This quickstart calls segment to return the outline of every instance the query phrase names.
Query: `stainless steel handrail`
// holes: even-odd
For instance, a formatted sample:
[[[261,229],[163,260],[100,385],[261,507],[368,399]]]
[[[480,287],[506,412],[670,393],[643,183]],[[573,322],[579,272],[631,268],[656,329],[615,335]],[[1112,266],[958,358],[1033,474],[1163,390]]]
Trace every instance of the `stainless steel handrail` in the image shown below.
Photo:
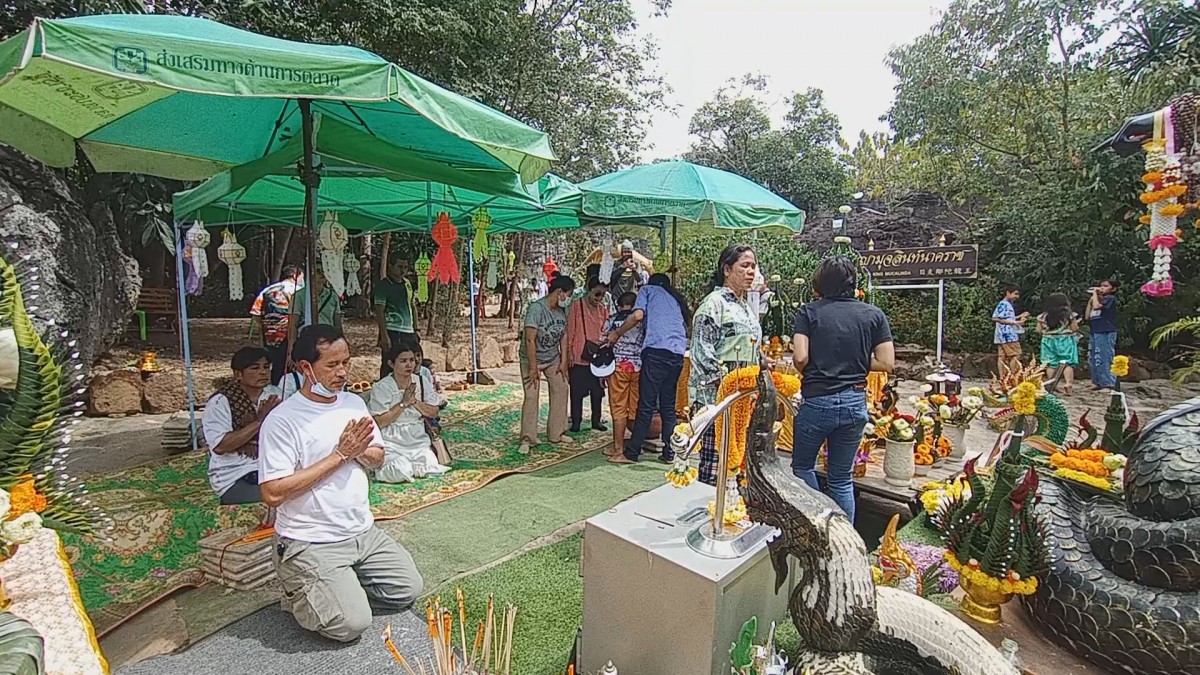
[[[690,433],[682,434],[677,431],[672,432],[671,445],[679,461],[686,462],[709,428],[720,418],[722,422],[722,446],[717,448],[718,460],[717,472],[718,482],[712,527],[713,535],[718,537],[724,530],[723,516],[727,502],[725,483],[728,479],[728,469],[730,429],[730,417],[729,410],[734,403],[746,397],[758,394],[757,388],[730,395],[716,404],[701,409],[693,420],[686,423]],[[795,415],[803,401],[798,392],[794,397],[786,397],[776,391],[777,401],[786,407]]]

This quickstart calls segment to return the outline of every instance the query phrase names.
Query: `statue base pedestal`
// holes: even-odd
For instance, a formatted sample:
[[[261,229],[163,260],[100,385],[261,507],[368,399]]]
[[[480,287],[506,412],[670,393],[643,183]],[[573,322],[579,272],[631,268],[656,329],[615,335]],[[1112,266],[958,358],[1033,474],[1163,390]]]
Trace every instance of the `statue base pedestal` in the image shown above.
[[[583,540],[581,570],[584,582],[582,673],[599,672],[610,659],[621,673],[665,675],[729,675],[729,651],[746,619],[757,615],[760,638],[765,638],[772,621],[787,621],[787,598],[796,577],[794,571],[778,594],[774,592],[775,574],[762,538],[739,558],[713,558],[695,551],[686,541],[695,524],[676,524],[681,517],[715,499],[715,488],[698,482],[680,490],[668,484],[631,499],[587,521]]]

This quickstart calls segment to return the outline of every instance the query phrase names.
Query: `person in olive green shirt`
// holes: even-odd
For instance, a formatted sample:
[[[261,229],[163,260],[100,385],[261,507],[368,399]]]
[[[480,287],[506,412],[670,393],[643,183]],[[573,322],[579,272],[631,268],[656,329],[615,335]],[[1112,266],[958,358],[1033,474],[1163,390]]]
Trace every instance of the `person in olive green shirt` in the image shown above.
[[[413,290],[409,281],[410,267],[408,261],[400,258],[395,258],[390,261],[387,277],[377,282],[374,294],[375,313],[379,332],[378,345],[381,350],[380,379],[391,374],[391,368],[386,359],[387,354],[402,344],[413,350],[419,348],[419,337],[416,333],[412,300]]]

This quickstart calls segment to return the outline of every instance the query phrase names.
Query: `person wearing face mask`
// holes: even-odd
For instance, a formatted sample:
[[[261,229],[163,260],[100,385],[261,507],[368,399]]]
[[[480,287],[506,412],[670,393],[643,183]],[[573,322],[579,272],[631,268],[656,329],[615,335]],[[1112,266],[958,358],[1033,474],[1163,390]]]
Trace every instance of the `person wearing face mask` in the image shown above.
[[[570,395],[570,415],[571,431],[578,433],[581,429],[584,399],[590,399],[591,429],[603,432],[609,431],[602,418],[604,389],[599,379],[591,371],[591,357],[599,348],[605,323],[610,313],[606,303],[607,287],[595,276],[588,278],[587,292],[582,299],[572,302],[567,311],[566,345],[568,350]]]
[[[528,454],[532,445],[537,444],[540,407],[540,381],[545,378],[549,392],[549,412],[546,430],[548,442],[557,444],[567,441],[568,395],[567,373],[569,364],[563,343],[566,330],[567,314],[562,306],[575,288],[574,279],[560,275],[551,282],[547,296],[532,302],[526,314],[520,340],[520,365],[524,394],[521,416],[521,444],[519,450],[520,454]]]
[[[301,330],[294,348],[294,359],[305,380],[299,393],[281,402],[263,423],[259,436],[259,477],[262,502],[277,509],[273,561],[283,592],[282,606],[305,628],[342,643],[357,639],[372,623],[372,606],[396,611],[410,607],[421,592],[423,582],[409,553],[375,525],[369,504],[367,469],[380,469],[385,456],[383,439],[364,401],[356,394],[344,392],[350,360],[349,346],[341,332],[331,326],[316,324]]]
[[[261,425],[271,411],[280,401],[279,389],[270,385],[271,369],[270,356],[265,349],[257,347],[243,347],[234,354],[231,361],[232,379],[221,385],[209,399],[204,411],[202,428],[209,451],[208,475],[211,486],[223,505],[254,503],[260,502],[260,491],[258,483],[258,435]]]
[[[757,364],[762,332],[758,317],[748,303],[748,292],[754,283],[757,266],[755,253],[749,245],[732,244],[720,254],[712,282],[713,290],[704,298],[694,314],[690,354],[689,396],[694,407],[716,404],[719,386],[725,373],[744,366]],[[698,479],[716,486],[718,478],[716,472],[718,458],[714,425],[702,436]]]
[[[428,380],[420,373],[416,355],[407,345],[399,345],[388,354],[393,373],[372,385],[368,406],[381,430],[385,454],[383,465],[375,474],[380,482],[394,483],[409,482],[416,478],[444,473],[450,469],[438,463],[426,425],[439,415],[442,399],[435,389],[432,379]]]

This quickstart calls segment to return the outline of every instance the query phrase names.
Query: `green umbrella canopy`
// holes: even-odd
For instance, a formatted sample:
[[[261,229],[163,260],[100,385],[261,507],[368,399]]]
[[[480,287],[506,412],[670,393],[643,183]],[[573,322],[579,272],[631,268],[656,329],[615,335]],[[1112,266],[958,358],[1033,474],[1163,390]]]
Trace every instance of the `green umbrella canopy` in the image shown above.
[[[341,135],[329,141],[341,148],[353,148],[356,141],[377,149],[379,142],[337,121],[322,118],[318,122],[316,148],[323,161],[322,178],[318,191],[319,210],[339,213],[339,223],[353,231],[429,231],[432,216],[445,210],[458,225],[467,227],[473,210],[484,206],[493,220],[489,232],[526,231],[580,227],[576,213],[568,209],[543,209],[535,192],[545,185],[570,185],[555,176],[544,176],[536,186],[523,187],[510,171],[510,188],[500,196],[438,182],[447,172],[438,173],[436,165],[408,171],[407,157],[393,151],[381,152],[371,167],[344,161],[337,155],[324,152],[323,147],[333,130]],[[247,224],[299,226],[304,223],[305,188],[296,176],[295,165],[303,150],[298,136],[267,156],[221,173],[196,187],[173,195],[174,218],[181,220],[199,219],[209,224]],[[459,171],[459,185],[471,185],[474,174]]]
[[[547,204],[553,206],[574,206],[587,216],[615,221],[634,219],[663,219],[673,217],[686,222],[726,229],[747,229],[782,227],[798,233],[803,228],[805,213],[768,189],[733,173],[680,161],[671,161],[639,166],[590,179],[577,185],[580,194],[567,194]]]
[[[336,119],[430,161],[459,167],[516,172],[529,184],[545,173],[554,157],[546,135],[499,112],[427,82],[369,52],[346,46],[314,45],[271,38],[195,17],[117,14],[57,20],[39,19],[27,30],[0,43],[0,140],[56,167],[74,165],[77,143],[98,171],[141,173],[183,180],[201,180],[269,153],[302,129],[298,99],[310,99],[314,114]]]

